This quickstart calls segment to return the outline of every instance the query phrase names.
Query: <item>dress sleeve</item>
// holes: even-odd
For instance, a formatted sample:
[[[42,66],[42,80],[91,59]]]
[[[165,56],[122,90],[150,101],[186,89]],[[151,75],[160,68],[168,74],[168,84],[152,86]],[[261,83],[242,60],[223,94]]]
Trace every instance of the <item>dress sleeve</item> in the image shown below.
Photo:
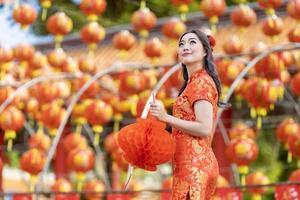
[[[205,100],[209,102],[213,105],[214,105],[214,103],[217,99],[217,89],[216,89],[214,81],[209,77],[198,77],[192,81],[189,86],[188,94],[188,98],[191,105],[193,106],[195,102],[201,100]]]

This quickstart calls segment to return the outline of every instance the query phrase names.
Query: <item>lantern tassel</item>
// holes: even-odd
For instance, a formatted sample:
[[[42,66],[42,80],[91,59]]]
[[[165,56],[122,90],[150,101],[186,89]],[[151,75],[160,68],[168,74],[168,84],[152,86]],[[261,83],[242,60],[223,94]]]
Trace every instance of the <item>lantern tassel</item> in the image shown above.
[[[11,139],[9,139],[8,142],[7,147],[7,151],[10,152],[12,151],[13,144],[13,140]]]
[[[262,200],[262,198],[261,194],[256,194],[252,195],[252,198],[250,199],[255,200]]]
[[[46,21],[45,20],[47,16],[47,8],[43,8],[42,11],[42,21]]]
[[[93,126],[93,130],[95,134],[94,135],[94,139],[93,144],[96,146],[98,146],[100,141],[100,135],[103,131],[103,127],[100,125],[95,125],[97,126]]]
[[[76,188],[77,192],[81,192],[83,187],[83,183],[86,177],[87,176],[83,173],[82,172],[78,172],[77,174],[76,172],[76,181],[77,183]]]
[[[4,139],[8,141],[7,147],[7,151],[10,152],[12,151],[13,143],[13,139],[17,138],[16,137],[16,132],[13,130],[6,130],[5,132]]]
[[[257,118],[257,128],[260,129],[261,129],[262,125],[262,118],[263,117],[259,116]]]
[[[292,161],[292,155],[290,151],[288,151],[287,159],[287,163],[291,163]]]
[[[30,175],[30,192],[34,192],[35,191],[35,187],[37,180],[37,176],[35,175]]]
[[[123,116],[122,118],[122,114],[119,113],[114,116],[114,121],[115,119],[114,124],[113,131],[114,133],[119,131],[120,127],[120,121],[121,123]]]

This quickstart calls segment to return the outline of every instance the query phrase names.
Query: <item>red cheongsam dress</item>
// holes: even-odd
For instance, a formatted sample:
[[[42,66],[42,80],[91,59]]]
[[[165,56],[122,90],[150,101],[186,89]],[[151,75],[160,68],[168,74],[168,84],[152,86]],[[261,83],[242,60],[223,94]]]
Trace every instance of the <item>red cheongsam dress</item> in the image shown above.
[[[195,200],[210,200],[216,188],[217,179],[219,172],[219,167],[211,146],[212,136],[206,138],[193,136],[189,134],[174,128],[172,134],[176,141],[176,151],[173,160],[173,175],[172,200],[184,200],[188,199]],[[194,104],[196,101],[203,100],[210,102],[213,107],[213,116],[214,126],[216,122],[218,94],[214,81],[204,69],[200,69],[192,74],[189,79],[187,86],[180,96],[176,100],[173,106],[173,115],[178,118],[190,121],[195,121],[196,119],[194,111]]]

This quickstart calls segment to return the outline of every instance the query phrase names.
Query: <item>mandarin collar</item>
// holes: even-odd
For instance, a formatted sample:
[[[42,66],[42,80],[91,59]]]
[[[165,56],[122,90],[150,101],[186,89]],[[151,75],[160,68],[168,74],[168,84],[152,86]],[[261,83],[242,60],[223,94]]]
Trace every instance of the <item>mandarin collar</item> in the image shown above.
[[[190,82],[195,79],[198,75],[199,74],[201,74],[206,71],[204,68],[200,68],[202,69],[197,70],[191,74],[191,76],[189,78],[188,82]]]

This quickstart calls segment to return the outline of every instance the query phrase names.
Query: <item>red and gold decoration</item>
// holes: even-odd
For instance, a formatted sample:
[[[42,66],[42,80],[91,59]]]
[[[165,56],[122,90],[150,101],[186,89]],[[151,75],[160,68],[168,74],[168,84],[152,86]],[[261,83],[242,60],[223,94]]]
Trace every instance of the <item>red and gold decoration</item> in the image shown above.
[[[283,2],[282,0],[258,0],[258,4],[261,8],[265,10],[266,14],[270,16],[275,15],[275,9],[281,6]]]
[[[288,38],[290,42],[298,42],[299,44],[300,40],[300,25],[297,26],[291,29],[288,33]]]
[[[95,134],[94,137],[94,145],[98,145],[100,140],[100,135],[103,131],[103,125],[110,121],[112,119],[113,115],[113,111],[112,107],[108,104],[101,100],[94,100],[87,106],[86,111],[86,118],[91,125],[93,126],[93,130]]]
[[[230,37],[229,36],[228,40],[226,40],[223,46],[223,48],[226,54],[239,54],[243,52],[243,43],[239,37],[234,35]]]
[[[286,8],[288,15],[294,19],[298,22],[300,22],[300,1],[298,0],[290,0],[287,5],[287,8]]]
[[[62,40],[63,40],[63,36],[67,34],[71,31],[73,27],[73,23],[70,17],[68,17],[65,13],[61,12],[58,12],[48,18],[47,23],[47,29],[55,38],[56,48],[60,48]]]
[[[88,146],[86,138],[79,133],[75,132],[76,133],[71,133],[66,136],[63,141],[63,144],[65,152],[69,152],[68,153],[77,148],[86,148]]]
[[[140,9],[134,12],[131,18],[131,23],[134,29],[138,32],[139,32],[140,36],[145,39],[146,38],[148,37],[149,33],[154,27],[156,23],[156,17],[154,13],[150,11],[150,9],[146,7],[145,2],[143,1],[141,1],[141,5]]]
[[[289,153],[290,151],[292,155],[298,159],[298,167],[300,167],[300,133],[299,135],[300,129],[300,125],[298,125],[298,134],[296,134],[289,136],[287,144],[288,145]]]
[[[229,131],[229,136],[231,140],[243,138],[249,138],[255,140],[257,135],[257,134],[253,129],[248,127],[245,123],[240,122],[240,123],[235,124]]]
[[[229,160],[234,163],[238,165],[238,170],[241,175],[241,184],[245,186],[245,175],[249,173],[249,169],[248,165],[255,161],[258,155],[259,150],[258,146],[254,140],[249,138],[238,138],[233,140],[232,140],[227,147],[226,153]]]
[[[190,4],[194,1],[192,0],[171,0],[171,3],[175,6],[176,6],[178,11],[180,14],[181,19],[182,21],[186,21],[186,13],[188,13],[189,9],[189,4]]]
[[[297,74],[293,76],[290,83],[290,87],[293,94],[298,95],[296,96],[300,97],[300,72],[297,73]]]
[[[26,69],[27,71],[29,61],[33,58],[35,53],[35,49],[32,45],[28,44],[18,44],[14,49],[14,56],[19,62],[19,69],[20,67],[19,74],[19,79],[24,79],[26,74]]]
[[[270,181],[268,177],[266,176],[261,172],[256,172],[249,174],[246,178],[246,185],[265,185],[270,183]],[[248,192],[252,194],[252,200],[260,200],[262,199],[262,195],[267,192],[268,188],[266,187],[260,187],[256,188],[251,188],[247,189]]]
[[[218,74],[219,74],[221,81],[222,84],[228,87],[230,86],[240,73],[244,68],[245,67],[244,64],[238,61],[226,59],[223,59],[216,62]]]
[[[124,156],[127,161],[134,166],[147,170],[151,171],[155,171],[158,165],[169,161],[172,157],[175,152],[175,142],[171,135],[165,130],[165,124],[159,121],[154,118],[150,118],[144,119],[139,118],[136,123],[127,126],[121,129],[118,136],[118,142],[120,146],[124,153]]]
[[[200,5],[200,9],[207,18],[209,18],[209,22],[211,25],[211,29],[213,33],[216,33],[217,30],[216,25],[218,24],[219,18],[225,11],[226,7],[226,4],[224,0],[202,0]]]
[[[162,53],[163,46],[159,38],[155,37],[147,41],[145,45],[144,50],[145,55],[151,59],[152,61],[152,63],[156,63],[159,57],[161,57]]]
[[[101,42],[105,37],[105,29],[100,25],[96,22],[89,22],[89,23],[82,27],[80,34],[81,40],[88,45],[89,50],[92,51],[96,49],[97,47],[97,43]]]
[[[67,179],[63,178],[57,178],[51,188],[53,192],[59,193],[60,192],[66,193],[71,192],[73,191],[72,186],[72,184]],[[54,194],[55,200],[67,200],[65,199],[79,200],[80,198],[79,194]]]
[[[30,73],[31,77],[36,77],[41,75],[42,74],[42,70],[48,65],[47,57],[43,54],[40,52],[35,52],[32,58],[29,60],[28,65],[28,69]]]
[[[186,30],[187,29],[185,24],[177,18],[172,18],[166,22],[163,26],[162,29],[162,33],[163,31],[164,36],[171,40],[172,43],[176,43],[179,38]]]
[[[27,29],[29,25],[30,25],[35,22],[35,21],[37,17],[37,13],[33,6],[29,5],[31,4],[25,4],[25,3],[18,6],[16,7],[13,12],[13,16],[14,20],[20,24],[22,29]]]
[[[102,15],[102,14],[106,9],[106,0],[82,0],[80,4],[80,8],[83,13],[87,16],[89,21],[96,21],[98,20],[98,16]]]
[[[84,72],[85,73],[92,74],[96,72],[97,68],[95,61],[90,57],[81,57],[78,62],[78,64],[80,71]]]
[[[256,14],[253,10],[252,8],[251,8],[247,5],[241,4],[232,11],[230,16],[231,18],[231,22],[241,30],[239,31],[243,31],[247,29],[246,28],[255,23],[256,23]]]
[[[103,183],[96,179],[93,179],[86,181],[83,187],[83,191],[86,192],[85,196],[87,199],[88,200],[97,200],[102,199],[106,190],[105,185]],[[91,194],[88,193],[90,192]]]
[[[41,151],[42,152],[47,153],[47,152],[49,149],[51,144],[51,140],[48,135],[44,134],[44,133],[40,128],[37,133],[31,136],[30,137],[28,143],[29,147],[31,148],[35,148]]]
[[[12,150],[13,142],[13,141],[16,137],[17,132],[23,128],[25,122],[25,118],[23,114],[20,110],[13,106],[11,106],[7,108],[0,114],[0,127],[5,131],[4,134],[4,140],[9,142],[8,143],[7,146],[7,150],[10,151]]]
[[[13,50],[10,48],[8,48],[0,47],[0,80],[2,80],[4,79],[6,74],[10,69],[12,67],[11,62],[13,59],[14,53],[13,55]]]
[[[51,66],[52,67],[57,71],[61,71],[63,64],[67,58],[67,56],[63,49],[59,48],[57,48],[53,50],[48,53],[47,56],[48,61]]]
[[[270,16],[263,20],[262,25],[262,30],[265,35],[271,37],[271,38],[273,41],[276,40],[276,36],[280,34],[283,30],[284,24],[283,25],[283,21],[280,17],[274,16]]]
[[[34,149],[30,149],[23,154],[20,160],[20,165],[21,169],[29,173],[31,176],[30,192],[34,192],[34,188],[37,180],[37,176],[42,170],[46,161],[46,159],[45,154],[37,149],[33,148]]]
[[[70,170],[76,172],[77,187],[77,191],[82,191],[83,183],[86,177],[86,172],[93,169],[95,162],[95,156],[93,151],[89,148],[84,147],[82,148],[77,148],[68,153],[67,160],[67,164]]]
[[[120,57],[123,58],[127,56],[127,52],[136,44],[136,40],[134,35],[132,34],[127,30],[122,30],[114,35],[112,41],[114,48],[118,49],[120,52]]]

